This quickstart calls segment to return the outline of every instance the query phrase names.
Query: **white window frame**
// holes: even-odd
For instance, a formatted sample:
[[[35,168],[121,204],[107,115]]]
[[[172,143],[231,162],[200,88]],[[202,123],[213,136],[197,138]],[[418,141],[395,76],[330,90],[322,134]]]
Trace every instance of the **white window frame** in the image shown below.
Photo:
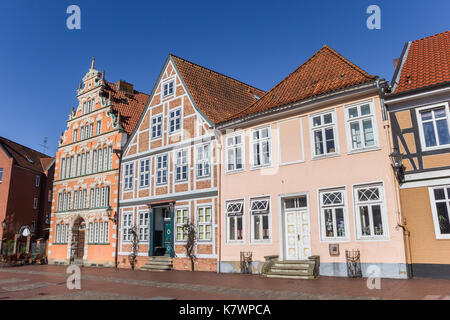
[[[132,162],[128,163],[125,163],[124,166],[124,190],[126,190],[128,191],[133,189],[134,171],[134,163]]]
[[[195,150],[196,168],[196,178],[199,179],[209,178],[211,175],[211,144],[210,142],[198,145],[197,146]],[[204,174],[206,165],[208,166],[208,173]],[[199,174],[200,170],[200,166],[201,168],[202,173],[201,175]],[[200,155],[200,151],[201,153],[201,158]],[[206,153],[205,151],[206,148]]]
[[[448,194],[447,189],[450,188],[450,185],[439,185],[441,186],[437,186],[429,187],[429,193],[431,209],[432,213],[436,239],[450,239],[450,233],[448,234],[442,234],[439,226],[439,222],[436,205],[436,202],[445,202],[447,206],[447,213],[450,220],[450,197]],[[444,189],[445,195],[445,200],[437,200],[435,199],[434,190],[437,189]]]
[[[33,209],[37,209],[38,207],[38,198],[36,197],[34,197],[33,204]]]
[[[168,112],[168,122],[167,127],[169,134],[169,135],[176,134],[182,131],[183,127],[182,118],[183,120],[183,111],[181,107],[177,107],[179,108],[170,109]],[[175,115],[178,110],[179,112],[179,127],[180,128],[176,129],[176,124],[177,116]],[[171,129],[171,123],[172,119],[174,122],[174,130]],[[172,117],[172,112],[174,115],[174,117]]]
[[[346,242],[350,241],[350,234],[349,221],[348,206],[347,191],[346,187],[331,187],[329,188],[319,189],[317,195],[318,193],[319,212],[320,234],[320,238],[322,242]],[[331,209],[333,217],[333,227],[335,235],[332,237],[326,236],[325,213],[326,209]],[[344,224],[344,228],[345,236],[336,236],[337,232],[336,209],[340,207],[343,211]],[[329,194],[339,192],[341,193],[341,203],[324,204],[323,197],[324,194]]]
[[[186,239],[179,240],[178,237],[178,227],[182,227],[184,224],[189,223],[190,219],[190,214],[189,207],[183,206],[185,207],[177,207],[175,208],[174,217],[174,234],[175,242],[178,243],[185,243],[187,240],[187,231],[186,229],[182,230],[182,234],[183,238],[185,235]],[[184,222],[182,216],[182,222],[178,223],[177,215],[180,210],[183,215],[183,213],[186,209],[187,213],[187,221]]]
[[[231,173],[243,171],[245,170],[245,137],[244,133],[240,132],[241,133],[237,133],[225,136],[226,151],[225,155],[226,159],[226,173]],[[236,168],[236,157],[237,151],[236,153],[237,148],[241,150],[241,168]],[[229,151],[231,150],[232,152],[234,169],[229,169],[230,160],[229,155]],[[240,143],[236,143],[236,137],[240,136]],[[232,143],[230,146],[228,143],[228,139],[232,139]]]
[[[0,168],[0,184],[3,180],[3,176],[4,170],[3,168]]]
[[[162,114],[158,114],[156,115],[151,117],[151,140],[156,140],[161,138],[162,137],[163,125],[163,118],[164,118]],[[154,127],[155,129],[156,135],[154,136],[153,137]],[[152,123],[154,122],[155,119],[156,121],[156,123]],[[159,129],[159,135],[158,132],[158,127]],[[159,118],[159,122],[158,120]]]
[[[250,146],[251,168],[252,169],[256,169],[270,167],[272,164],[272,141],[271,126],[264,126],[260,127],[251,129]],[[268,163],[262,163],[262,144],[265,142],[269,143],[268,144],[268,153],[269,151]],[[261,160],[261,164],[255,164],[255,160],[254,147],[257,143],[260,147]],[[260,134],[262,130],[263,130],[267,129],[268,131],[268,136],[264,138],[259,137],[261,138],[256,139],[254,138],[254,134],[257,130]]]
[[[450,111],[448,102],[442,102],[436,104],[424,106],[425,107],[416,108],[416,116],[418,124],[419,130],[419,134],[421,145],[422,151],[426,151],[444,149],[450,148],[450,144],[439,145],[439,137],[437,136],[437,132],[436,123],[434,117],[434,113],[432,119],[434,130],[436,141],[438,143],[436,146],[432,146],[428,147],[426,145],[423,124],[421,117],[421,111],[436,109],[440,107],[444,107],[446,115],[447,125],[450,132]]]
[[[225,208],[226,228],[227,232],[226,233],[226,239],[227,243],[244,243],[245,235],[245,199],[237,199],[235,200],[231,200],[225,201]],[[241,235],[242,233],[242,239],[237,239],[238,229],[238,225],[237,221],[239,216],[241,218],[242,228]],[[230,221],[231,219],[235,219],[234,226],[234,232],[236,239],[230,239],[231,232],[230,231],[231,224]],[[229,205],[239,205],[240,204],[242,209],[234,211],[228,211]]]
[[[137,226],[138,238],[138,242],[140,242],[144,243],[149,241],[149,227],[150,215],[149,211],[139,211],[138,214],[138,222]]]
[[[96,123],[96,135],[100,135],[101,134],[101,130],[102,120],[97,120]]]
[[[346,130],[347,146],[349,153],[353,153],[362,152],[379,148],[379,139],[378,130],[377,115],[373,99],[369,101],[359,102],[359,103],[348,105],[344,107],[344,114]],[[372,124],[372,128],[374,137],[374,144],[370,146],[365,146],[366,142],[364,136],[363,125],[363,121],[367,120],[371,120]],[[360,129],[360,135],[361,147],[354,149],[352,141],[351,124],[357,121]],[[366,115],[360,115],[360,108],[365,105],[369,105],[370,110],[370,114]],[[358,112],[358,116],[350,119],[349,113],[349,109],[357,108]]]
[[[385,196],[384,185],[381,181],[376,183],[353,185],[352,187],[353,191],[354,213],[354,218],[356,234],[356,240],[363,241],[367,240],[370,241],[375,241],[379,240],[384,241],[389,239],[388,221],[387,212],[387,208],[385,200]],[[369,213],[369,222],[372,234],[368,236],[362,235],[361,224],[361,220],[359,206],[367,206],[376,205],[380,205],[382,224],[383,231],[383,235],[375,235],[373,231],[374,228],[372,220],[373,219],[372,208],[370,208]],[[378,200],[364,201],[360,201],[358,197],[358,190],[363,189],[374,188],[378,188],[379,195],[380,199]]]
[[[133,211],[125,211],[122,213],[121,234],[121,238],[122,242],[124,242],[128,243],[132,241],[131,229],[134,227],[134,215]],[[124,239],[124,235],[127,235],[126,239]],[[128,225],[125,224],[125,222],[128,222]]]
[[[190,168],[189,163],[190,157],[190,153],[188,148],[182,148],[184,149],[179,149],[174,151],[174,179],[176,183],[183,182],[185,182],[189,180]],[[184,178],[182,177],[183,173],[183,168],[186,168],[186,177]],[[178,173],[177,171],[180,167],[180,178],[178,178]]]
[[[166,98],[174,95],[175,91],[175,79],[172,78],[172,79],[166,81],[162,83],[161,91],[162,97],[162,98]],[[172,92],[170,92],[170,86],[172,83]],[[166,94],[166,90],[165,86],[167,86],[167,92]]]
[[[155,169],[156,181],[156,185],[160,186],[161,185],[166,185],[168,182],[168,175],[169,157],[169,153],[163,153],[165,154],[157,155],[156,160]],[[158,182],[159,178],[158,173],[161,172],[161,181]],[[166,157],[165,166],[163,166],[164,163],[163,159],[164,155]],[[158,168],[160,157],[161,159],[161,168]],[[164,173],[165,171],[165,181],[163,181]]]
[[[141,159],[139,162],[139,187],[140,189],[144,188],[148,188],[150,184],[150,173],[151,163],[150,158],[146,158],[148,159]],[[142,170],[143,168],[143,164],[144,166],[144,170]],[[145,164],[148,163],[148,165]]]
[[[36,176],[35,183],[35,187],[39,187],[40,183],[40,176]]]
[[[264,197],[250,198],[249,204],[250,224],[250,243],[271,243],[272,237],[272,221],[271,214],[272,216],[271,207],[271,200],[269,196],[262,196]],[[261,217],[266,214],[268,217],[268,239],[263,239],[263,219],[261,219],[260,226],[260,231],[261,239],[255,239],[254,220],[257,215]],[[252,210],[252,204],[256,201],[268,201],[266,210]],[[268,212],[263,214],[259,213],[253,213],[253,211],[259,212],[260,211],[266,211]]]
[[[339,140],[337,120],[336,113],[336,109],[331,109],[324,111],[320,112],[309,115],[309,128],[311,152],[311,159],[313,160],[318,159],[335,156],[339,155]],[[333,132],[334,143],[335,151],[326,153],[326,137],[325,132],[327,128],[332,128]],[[316,154],[315,141],[315,137],[314,135],[315,131],[322,131],[322,141],[324,153],[322,154]],[[326,114],[331,114],[332,118],[332,122],[327,124],[323,124],[323,119]],[[321,125],[317,126],[314,126],[314,118],[319,117],[321,118]]]
[[[196,207],[196,217],[197,233],[198,241],[204,243],[210,243],[212,242],[214,237],[213,226],[213,208],[211,204],[207,204],[203,205],[203,204]],[[209,209],[210,211],[210,220],[208,221],[200,221],[200,211],[203,210],[203,215],[206,220],[206,210]],[[203,228],[203,239],[200,239],[200,226],[204,227]],[[207,231],[206,230],[209,225],[210,229],[210,238],[206,238]]]

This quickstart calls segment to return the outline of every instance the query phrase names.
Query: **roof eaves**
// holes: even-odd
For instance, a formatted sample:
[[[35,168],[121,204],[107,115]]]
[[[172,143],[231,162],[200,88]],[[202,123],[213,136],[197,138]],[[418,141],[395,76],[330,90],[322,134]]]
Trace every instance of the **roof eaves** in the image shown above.
[[[396,89],[401,75],[401,72],[405,63],[407,59],[411,43],[413,42],[409,41],[404,45],[404,46],[401,57],[401,61],[397,64],[397,67],[394,73],[393,77],[391,81],[391,92],[395,92]]]

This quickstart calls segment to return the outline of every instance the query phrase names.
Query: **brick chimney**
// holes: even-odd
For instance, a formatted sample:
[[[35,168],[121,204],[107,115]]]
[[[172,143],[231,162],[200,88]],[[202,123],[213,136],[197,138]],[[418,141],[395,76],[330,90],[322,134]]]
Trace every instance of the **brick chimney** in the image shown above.
[[[118,90],[133,94],[134,92],[134,88],[133,84],[127,83],[127,82],[123,80],[119,80],[116,84]]]

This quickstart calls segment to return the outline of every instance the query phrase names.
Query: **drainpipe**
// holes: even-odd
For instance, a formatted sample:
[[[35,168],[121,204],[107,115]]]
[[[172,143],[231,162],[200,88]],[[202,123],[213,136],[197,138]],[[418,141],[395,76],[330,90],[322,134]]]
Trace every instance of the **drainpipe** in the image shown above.
[[[115,152],[117,156],[119,161],[118,178],[118,185],[117,204],[116,217],[115,221],[116,227],[116,236],[115,257],[115,267],[117,270],[118,266],[118,255],[119,235],[119,228],[120,214],[119,210],[120,196],[120,192],[121,172],[122,150],[123,149],[114,149],[114,154]]]
[[[400,194],[399,189],[400,189],[400,185],[395,174],[393,170],[392,170],[391,174],[393,178],[395,186],[395,199],[397,210],[397,227],[402,228],[405,253],[405,259],[407,266],[407,279],[412,278],[412,269],[411,271],[412,259],[410,241],[410,232],[406,226],[403,222],[404,220],[401,208]],[[377,87],[381,90],[380,99],[382,107],[383,117],[383,125],[385,132],[389,150],[393,150],[391,143],[393,139],[391,131],[389,130],[390,126],[389,115],[386,110],[384,102],[384,96],[386,85],[380,87],[377,81]]]
[[[220,131],[214,128],[214,131],[217,143],[218,149],[218,151],[215,158],[219,160],[218,166],[219,168],[217,186],[218,184],[218,262],[217,273],[221,273],[221,250],[222,246],[221,241],[222,241],[221,234],[221,227],[222,213],[221,206],[222,202],[221,191],[221,180],[222,172],[221,174],[222,160],[222,144]]]

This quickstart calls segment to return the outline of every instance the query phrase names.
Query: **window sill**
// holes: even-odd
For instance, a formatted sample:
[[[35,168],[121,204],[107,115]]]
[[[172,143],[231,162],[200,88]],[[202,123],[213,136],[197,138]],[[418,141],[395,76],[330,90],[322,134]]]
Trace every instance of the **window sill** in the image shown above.
[[[211,175],[207,175],[209,176],[204,176],[198,177],[197,175],[196,179],[197,181],[206,180],[210,179]]]
[[[389,238],[387,236],[377,237],[363,237],[359,236],[355,239],[358,241],[389,241]]]
[[[348,238],[325,238],[321,239],[321,242],[326,243],[334,243],[336,242],[341,243],[350,242],[350,239]]]
[[[450,151],[450,145],[448,144],[446,145],[431,147],[423,147],[420,149],[424,152],[433,151],[449,149]]]
[[[272,164],[268,164],[268,165],[255,166],[251,166],[250,169],[251,171],[258,170],[273,168]]]
[[[342,154],[336,153],[332,153],[330,154],[315,156],[312,157],[311,160],[318,160],[331,158],[338,157]]]
[[[229,175],[242,172],[245,172],[245,168],[240,169],[227,171],[225,171],[225,174],[231,174]]]
[[[382,149],[378,146],[374,146],[374,147],[363,148],[359,149],[355,149],[347,152],[348,155],[361,153],[375,151],[381,150]]]

